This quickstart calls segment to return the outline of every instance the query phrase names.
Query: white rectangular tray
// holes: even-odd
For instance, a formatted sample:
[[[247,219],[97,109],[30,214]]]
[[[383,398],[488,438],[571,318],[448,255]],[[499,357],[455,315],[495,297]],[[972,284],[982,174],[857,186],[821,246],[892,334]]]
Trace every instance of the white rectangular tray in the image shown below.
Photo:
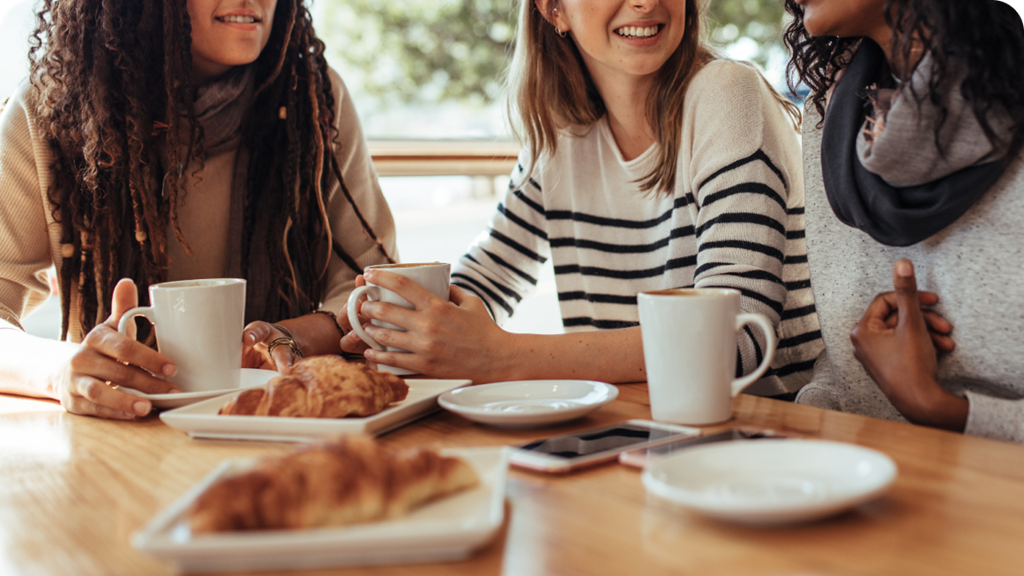
[[[192,538],[186,518],[193,502],[206,488],[223,475],[243,471],[252,465],[254,459],[226,461],[132,536],[131,543],[134,548],[175,564],[184,572],[283,570],[457,560],[465,558],[492,539],[504,522],[504,505],[507,468],[507,448],[446,449],[442,453],[461,457],[474,467],[482,481],[477,487],[425,505],[402,518],[347,526],[301,530],[254,531],[207,534]]]
[[[364,433],[372,435],[379,435],[409,423],[438,409],[436,398],[444,392],[470,384],[471,380],[408,379],[409,391],[406,399],[371,417],[329,419],[309,418],[221,415],[217,412],[232,396],[222,396],[161,413],[160,418],[171,427],[184,431],[193,437],[274,441],[305,441],[343,434]]]

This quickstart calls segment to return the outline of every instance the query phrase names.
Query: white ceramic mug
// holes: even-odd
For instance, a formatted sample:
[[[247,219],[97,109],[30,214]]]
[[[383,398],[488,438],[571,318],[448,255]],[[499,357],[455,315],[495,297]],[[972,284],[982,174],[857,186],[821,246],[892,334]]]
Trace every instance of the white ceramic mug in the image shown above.
[[[765,315],[740,313],[740,292],[730,289],[676,289],[639,293],[638,298],[639,312],[652,415],[654,420],[681,424],[702,425],[728,421],[732,415],[732,398],[761,377],[768,369],[775,355],[777,339],[773,325]],[[735,378],[737,354],[737,336],[746,324],[758,324],[767,336],[767,347],[762,362],[755,371],[741,378]]]
[[[177,368],[176,375],[167,379],[185,392],[196,392],[236,388],[240,386],[241,363],[246,281],[241,279],[204,279],[160,283],[149,286],[150,306],[133,308],[123,315],[118,326],[119,333],[126,334],[130,323],[135,316],[144,316],[155,326],[158,350],[174,362]]]
[[[435,295],[447,301],[449,297],[450,283],[450,264],[437,262],[424,263],[393,264],[369,266],[368,269],[388,271],[406,277]],[[415,307],[402,297],[387,289],[371,284],[354,289],[348,300],[347,311],[352,328],[366,344],[380,351],[408,352],[397,348],[383,346],[372,339],[359,322],[357,311],[359,301],[365,294],[367,301],[378,301],[397,305],[411,310]],[[416,372],[401,368],[383,365],[378,365],[378,369],[398,375],[410,375]],[[382,321],[372,320],[373,325],[403,331],[400,327]]]

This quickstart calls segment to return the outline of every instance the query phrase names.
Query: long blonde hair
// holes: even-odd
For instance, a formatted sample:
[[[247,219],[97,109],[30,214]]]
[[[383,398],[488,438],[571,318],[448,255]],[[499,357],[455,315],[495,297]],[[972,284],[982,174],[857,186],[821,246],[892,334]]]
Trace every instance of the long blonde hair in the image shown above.
[[[590,126],[606,114],[606,108],[572,37],[562,37],[536,6],[534,0],[521,0],[515,52],[508,76],[508,114],[513,133],[528,149],[533,162],[543,154],[556,153],[558,133],[566,128]],[[686,91],[693,78],[705,65],[718,57],[705,40],[705,0],[686,0],[685,33],[678,47],[658,72],[646,106],[647,120],[659,145],[657,164],[651,172],[640,180],[641,190],[670,193],[675,187]],[[776,93],[777,98],[798,123],[799,110]],[[558,0],[551,0],[550,12]]]

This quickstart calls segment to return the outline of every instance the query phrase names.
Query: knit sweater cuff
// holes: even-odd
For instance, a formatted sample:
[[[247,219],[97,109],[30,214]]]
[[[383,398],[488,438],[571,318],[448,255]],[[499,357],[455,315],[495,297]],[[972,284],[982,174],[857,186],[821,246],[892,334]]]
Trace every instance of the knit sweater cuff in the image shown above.
[[[969,412],[964,434],[1019,443],[1024,441],[1024,400],[1013,400],[998,398],[966,390],[965,395],[969,402]]]

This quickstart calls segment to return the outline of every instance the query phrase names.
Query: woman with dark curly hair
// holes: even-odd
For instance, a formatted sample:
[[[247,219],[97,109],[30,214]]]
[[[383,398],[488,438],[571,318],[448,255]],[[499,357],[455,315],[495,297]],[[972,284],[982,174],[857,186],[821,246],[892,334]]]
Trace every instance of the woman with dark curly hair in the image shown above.
[[[804,122],[807,242],[811,277],[826,350],[817,363],[814,380],[800,392],[799,402],[1024,443],[1024,359],[1020,342],[1024,332],[1024,276],[1019,252],[1024,242],[1024,75],[1024,27],[1014,9],[993,0],[786,0],[794,19],[785,37],[793,52],[790,79],[803,81],[811,90]]]
[[[287,369],[298,354],[340,353],[340,328],[333,315],[341,310],[363,266],[394,260],[394,223],[380,191],[355,112],[340,77],[328,67],[304,0],[45,0],[30,52],[31,72],[0,117],[0,391],[56,398],[71,412],[127,419],[150,412],[150,403],[116,389],[117,384],[150,393],[171,391],[174,387],[151,374],[174,375],[172,360],[117,333],[117,321],[156,282],[214,277],[241,277],[248,281],[243,364]],[[63,317],[61,343],[24,335],[18,322],[46,297],[46,270],[55,264]]]

